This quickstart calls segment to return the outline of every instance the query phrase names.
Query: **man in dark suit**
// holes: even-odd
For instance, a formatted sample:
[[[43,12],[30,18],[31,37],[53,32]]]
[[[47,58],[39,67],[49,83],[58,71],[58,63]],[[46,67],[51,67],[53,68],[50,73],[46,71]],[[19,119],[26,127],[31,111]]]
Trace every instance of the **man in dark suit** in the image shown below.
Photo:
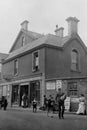
[[[58,92],[56,96],[56,100],[58,104],[58,108],[59,112],[58,115],[60,120],[61,118],[64,119],[64,108],[65,110],[64,102],[66,98],[66,96],[62,91],[60,87],[58,90]]]

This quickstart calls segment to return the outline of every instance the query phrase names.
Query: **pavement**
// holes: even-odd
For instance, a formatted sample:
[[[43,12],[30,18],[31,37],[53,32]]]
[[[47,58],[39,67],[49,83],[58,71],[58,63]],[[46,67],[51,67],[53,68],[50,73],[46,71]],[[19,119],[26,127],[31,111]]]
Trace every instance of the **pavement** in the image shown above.
[[[64,119],[59,119],[57,114],[54,114],[54,115],[50,113],[48,117],[46,111],[42,111],[38,109],[36,113],[33,113],[32,111],[32,107],[30,108],[14,107],[9,107],[8,106],[7,111],[3,111],[3,109],[0,110],[0,130],[87,130],[87,116],[78,115],[74,114],[66,114],[65,112]],[[53,117],[51,116],[53,115]]]
[[[12,111],[25,111],[28,112],[26,111],[31,112],[34,110],[32,109],[34,108],[30,107],[25,108],[17,106],[13,106],[11,107],[7,107],[7,110]],[[46,113],[47,111],[42,110],[38,109],[40,108],[38,105],[37,110],[37,112],[40,113]],[[76,116],[76,112],[65,111],[66,114],[75,114]],[[57,113],[56,111],[55,113]]]

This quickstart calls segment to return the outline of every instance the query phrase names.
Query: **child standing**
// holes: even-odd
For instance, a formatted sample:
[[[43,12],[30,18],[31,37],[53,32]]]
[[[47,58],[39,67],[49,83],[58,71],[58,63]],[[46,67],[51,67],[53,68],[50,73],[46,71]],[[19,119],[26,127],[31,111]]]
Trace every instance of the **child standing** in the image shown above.
[[[35,98],[34,97],[33,104],[33,112],[36,112],[37,110],[37,102]]]

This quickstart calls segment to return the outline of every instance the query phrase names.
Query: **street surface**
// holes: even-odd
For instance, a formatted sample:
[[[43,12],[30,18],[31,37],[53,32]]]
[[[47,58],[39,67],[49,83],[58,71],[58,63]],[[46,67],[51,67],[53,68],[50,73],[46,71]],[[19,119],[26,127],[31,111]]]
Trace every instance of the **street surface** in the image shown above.
[[[55,113],[53,118],[49,117],[46,116],[48,115],[44,112],[39,112],[39,111],[36,113],[31,112],[33,111],[26,111],[22,110],[24,111],[17,110],[19,111],[15,110],[11,110],[9,109],[6,111],[0,110],[0,130],[87,130],[87,115],[85,116],[78,115],[72,114],[65,114],[65,119],[58,119],[57,113],[56,115]]]

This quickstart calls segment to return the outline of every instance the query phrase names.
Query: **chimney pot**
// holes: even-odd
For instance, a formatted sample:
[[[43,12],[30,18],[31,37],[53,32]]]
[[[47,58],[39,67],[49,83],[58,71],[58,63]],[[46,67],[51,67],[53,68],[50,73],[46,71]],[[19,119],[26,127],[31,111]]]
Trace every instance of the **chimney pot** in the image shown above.
[[[62,27],[58,28],[58,25],[56,25],[56,30],[55,31],[56,35],[62,38],[63,36],[63,32],[64,28]]]
[[[28,23],[30,23],[26,20],[21,23],[21,28],[25,30],[28,30]]]
[[[68,35],[72,35],[74,32],[74,34],[78,33],[78,24],[79,20],[75,17],[69,17],[65,20],[68,22]]]

